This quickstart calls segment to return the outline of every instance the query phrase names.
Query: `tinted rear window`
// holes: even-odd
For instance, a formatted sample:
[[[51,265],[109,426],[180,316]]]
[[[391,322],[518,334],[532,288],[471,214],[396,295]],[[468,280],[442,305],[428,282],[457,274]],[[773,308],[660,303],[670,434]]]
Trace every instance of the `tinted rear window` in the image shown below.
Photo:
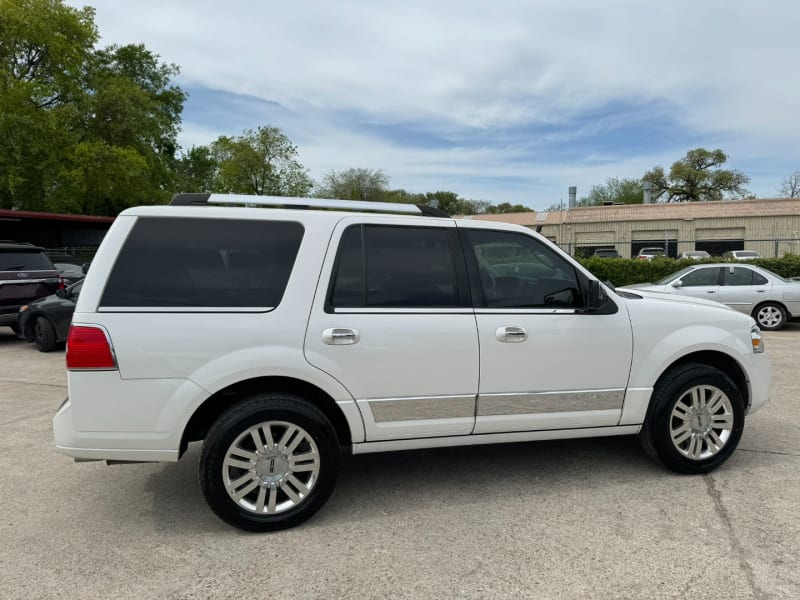
[[[45,270],[50,271],[55,270],[49,258],[41,251],[28,252],[22,251],[0,251],[0,271],[26,271]]]
[[[147,217],[138,219],[122,248],[109,277],[100,305],[106,307],[264,308],[278,306],[283,295],[303,236],[303,226],[295,222]]]

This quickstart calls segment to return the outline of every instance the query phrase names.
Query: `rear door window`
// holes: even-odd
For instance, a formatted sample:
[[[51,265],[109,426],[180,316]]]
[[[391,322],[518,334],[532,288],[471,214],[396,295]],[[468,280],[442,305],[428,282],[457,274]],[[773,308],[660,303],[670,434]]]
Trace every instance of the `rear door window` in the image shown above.
[[[134,225],[117,258],[108,280],[100,303],[100,307],[112,307],[182,309],[201,309],[250,308],[266,310],[279,306],[297,255],[304,231],[298,222],[276,221],[183,218],[140,217]]]
[[[458,286],[453,241],[446,228],[370,225],[356,225],[346,230],[341,242],[329,298],[330,308],[378,307],[395,308],[423,308],[456,307],[462,304]]]

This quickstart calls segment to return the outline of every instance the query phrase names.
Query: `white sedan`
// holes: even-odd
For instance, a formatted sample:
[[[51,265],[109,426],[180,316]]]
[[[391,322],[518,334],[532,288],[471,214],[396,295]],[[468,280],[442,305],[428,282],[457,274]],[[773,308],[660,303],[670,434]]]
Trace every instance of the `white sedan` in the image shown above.
[[[691,266],[674,273],[655,283],[627,286],[627,289],[679,294],[717,301],[746,314],[751,314],[762,330],[780,330],[792,316],[800,316],[800,282],[788,280],[768,270],[751,265],[723,263]]]

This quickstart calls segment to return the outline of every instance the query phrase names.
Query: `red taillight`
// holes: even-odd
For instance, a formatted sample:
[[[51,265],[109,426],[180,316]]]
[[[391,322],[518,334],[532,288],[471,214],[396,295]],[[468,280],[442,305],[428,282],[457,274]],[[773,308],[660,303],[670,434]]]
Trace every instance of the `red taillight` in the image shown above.
[[[58,290],[63,290],[66,288],[64,280],[62,276],[59,276],[58,280],[59,282]]]
[[[67,342],[66,363],[67,369],[78,369],[113,370],[117,368],[110,342],[105,331],[101,328],[92,326],[72,325],[70,328]]]

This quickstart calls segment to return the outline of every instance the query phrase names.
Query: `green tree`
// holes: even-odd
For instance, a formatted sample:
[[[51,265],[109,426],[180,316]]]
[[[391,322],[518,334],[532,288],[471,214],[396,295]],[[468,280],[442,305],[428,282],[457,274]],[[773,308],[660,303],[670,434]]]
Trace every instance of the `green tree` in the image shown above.
[[[501,214],[523,212],[530,212],[533,210],[526,206],[519,204],[513,205],[507,202],[496,205],[491,205],[484,210],[488,214]]]
[[[341,171],[329,170],[317,185],[316,196],[323,198],[368,201],[387,201],[389,177],[382,169],[351,168]]]
[[[613,177],[606,179],[605,183],[592,186],[588,194],[580,199],[578,203],[579,206],[588,206],[623,203],[624,204],[641,204],[643,201],[643,191],[641,181],[634,179]]]
[[[713,201],[721,200],[726,196],[733,198],[740,198],[748,194],[745,187],[750,177],[739,171],[720,168],[729,158],[721,149],[711,151],[701,148],[688,151],[685,157],[673,163],[668,177],[659,165],[644,174],[642,182],[651,182],[654,196],[665,196],[668,202]]]
[[[115,46],[94,50],[98,36],[92,8],[77,9],[66,6],[62,0],[1,0],[0,5],[0,203],[1,207],[107,214],[114,214],[129,205],[165,201],[172,185],[178,127],[186,94],[170,82],[178,72],[177,66],[164,64],[142,45]]]
[[[209,146],[193,146],[189,151],[184,153],[177,161],[175,167],[175,177],[173,187],[176,193],[189,192],[209,193],[214,191],[216,177],[219,165],[213,156]]]
[[[307,196],[313,186],[313,182],[309,176],[307,170],[297,161],[297,149],[278,127],[265,126],[252,130],[245,130],[242,135],[233,137],[222,136],[210,145],[210,155],[218,166],[214,182],[214,192],[231,193],[282,196]]]

